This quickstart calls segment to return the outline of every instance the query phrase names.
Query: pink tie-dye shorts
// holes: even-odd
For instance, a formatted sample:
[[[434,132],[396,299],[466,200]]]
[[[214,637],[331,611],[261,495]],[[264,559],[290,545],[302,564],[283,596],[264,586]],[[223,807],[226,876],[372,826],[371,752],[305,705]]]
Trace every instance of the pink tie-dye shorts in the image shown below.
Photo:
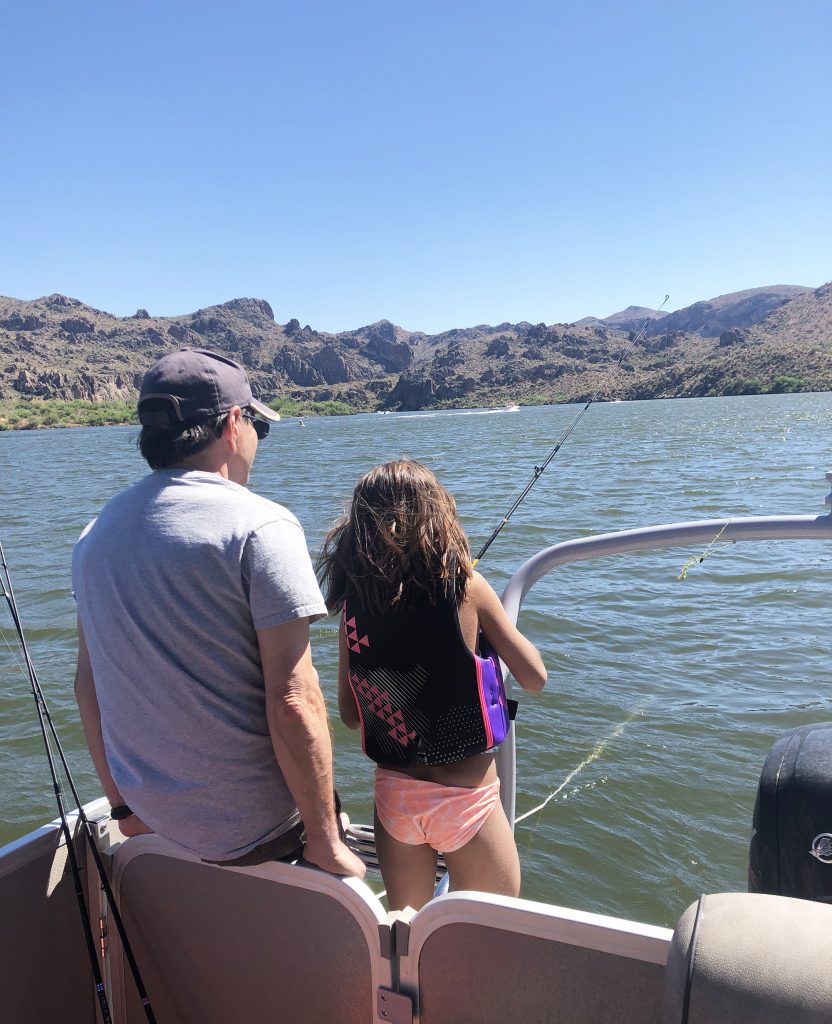
[[[389,835],[401,842],[410,845],[428,844],[438,852],[451,853],[461,848],[474,837],[492,812],[499,798],[500,786],[499,779],[479,787],[457,787],[416,779],[398,772],[378,767],[375,773],[375,806],[379,820]]]

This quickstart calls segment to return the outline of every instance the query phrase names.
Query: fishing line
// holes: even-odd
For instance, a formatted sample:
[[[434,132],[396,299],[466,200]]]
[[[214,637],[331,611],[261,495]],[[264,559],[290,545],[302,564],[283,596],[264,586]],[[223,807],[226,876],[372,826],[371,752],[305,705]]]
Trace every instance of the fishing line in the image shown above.
[[[17,649],[15,649],[5,631],[0,626],[0,635],[14,663],[14,667],[18,669],[23,675],[27,674],[19,657]],[[0,580],[0,585],[2,585],[2,580]]]
[[[535,466],[533,476],[473,560],[472,567],[476,567],[499,534],[508,523],[514,513],[575,428],[580,420],[617,371],[626,356],[642,337],[647,328],[669,299],[669,294],[667,294],[658,309],[645,321],[636,335],[632,337],[604,378],[580,411],[575,417],[550,451],[541,466]]]
[[[28,675],[48,763],[72,875],[102,1019],[105,1024],[113,1024],[88,915],[81,876],[64,801],[64,794],[58,777],[50,739],[50,735],[58,753],[62,768],[77,808],[77,819],[86,838],[99,876],[100,884],[107,901],[146,1016],[150,1024],[157,1023],[116,903],[93,832],[93,828],[84,810],[33,663],[24,634],[4,549],[0,541],[0,562],[3,572],[0,581],[0,589],[10,611]]]
[[[550,793],[540,804],[516,818],[514,822],[515,826],[534,814],[542,811],[548,803],[559,795],[581,771],[600,757],[605,751],[609,744],[621,734],[629,723],[641,715],[647,702],[642,702],[634,711],[614,728],[593,750],[590,755],[577,765],[566,777],[555,790]]]
[[[692,556],[683,564],[677,577],[677,581],[685,581],[687,578],[688,570],[694,566],[703,563],[712,551],[724,532],[730,524],[732,520],[728,519],[704,551],[699,555]],[[725,542],[722,546],[728,546],[729,542]]]

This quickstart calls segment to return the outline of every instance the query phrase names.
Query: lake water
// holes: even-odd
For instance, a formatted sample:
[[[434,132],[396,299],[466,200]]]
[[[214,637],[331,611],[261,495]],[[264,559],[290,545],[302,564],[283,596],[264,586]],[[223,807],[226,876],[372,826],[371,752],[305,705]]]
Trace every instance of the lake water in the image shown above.
[[[671,926],[690,901],[703,891],[744,890],[755,786],[768,748],[785,730],[830,718],[826,573],[832,552],[824,543],[778,543],[717,546],[680,581],[676,578],[693,549],[680,549],[579,563],[558,569],[531,590],[519,624],[540,648],[550,672],[545,693],[523,697],[518,720],[518,817],[560,788],[557,798],[517,827],[525,897]],[[479,566],[499,592],[519,564],[545,546],[578,536],[671,521],[770,514],[823,514],[826,510],[832,394],[597,404],[591,408]],[[476,551],[580,408],[561,406],[505,411],[467,411],[363,416],[283,421],[260,446],[250,487],[292,509],[302,521],[313,552],[344,505],[358,476],[373,464],[401,456],[416,457],[432,467],[455,496]],[[70,552],[78,533],[108,498],[146,472],[135,446],[136,427],[0,433],[1,534],[31,652],[84,800],[99,795],[72,697],[75,650],[74,610],[69,585]],[[32,700],[5,604],[0,615],[0,844],[56,816]],[[337,782],[353,821],[371,821],[371,765],[361,754],[356,735],[334,722]],[[313,629],[314,655],[331,708],[335,708],[336,633],[331,619]]]

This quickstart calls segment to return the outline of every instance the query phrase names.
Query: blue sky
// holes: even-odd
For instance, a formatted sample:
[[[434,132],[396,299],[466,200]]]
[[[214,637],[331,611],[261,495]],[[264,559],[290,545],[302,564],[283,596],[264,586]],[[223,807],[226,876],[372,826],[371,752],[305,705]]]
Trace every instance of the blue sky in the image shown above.
[[[832,59],[832,7],[827,0],[572,3],[546,2],[279,2],[188,0],[34,2],[5,5],[2,12],[0,294],[31,299],[57,290],[122,316],[145,306],[153,315],[175,315],[240,296],[266,298],[280,323],[294,317],[320,330],[347,330],[382,318],[425,332],[503,321],[559,322],[610,314],[630,304],[656,307],[669,291],[668,310],[738,289],[780,283],[816,286],[832,278]]]

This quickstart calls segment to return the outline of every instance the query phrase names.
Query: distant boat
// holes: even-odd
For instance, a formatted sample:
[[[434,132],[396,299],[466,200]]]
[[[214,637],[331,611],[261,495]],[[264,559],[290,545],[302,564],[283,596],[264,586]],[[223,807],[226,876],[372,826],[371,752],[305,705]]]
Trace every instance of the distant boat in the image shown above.
[[[510,412],[520,411],[520,406],[513,403],[506,406],[504,410]]]

